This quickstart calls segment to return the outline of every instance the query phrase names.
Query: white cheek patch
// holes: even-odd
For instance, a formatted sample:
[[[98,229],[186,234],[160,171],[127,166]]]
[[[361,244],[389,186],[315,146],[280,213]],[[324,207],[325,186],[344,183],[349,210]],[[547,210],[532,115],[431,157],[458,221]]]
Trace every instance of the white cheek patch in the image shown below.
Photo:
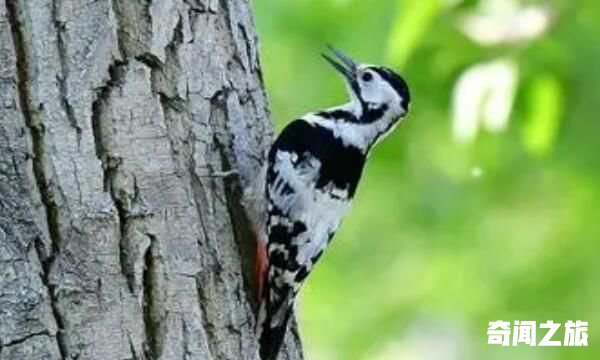
[[[368,103],[380,104],[384,102],[384,90],[374,86],[367,86],[362,89],[362,91],[361,96],[364,101]]]

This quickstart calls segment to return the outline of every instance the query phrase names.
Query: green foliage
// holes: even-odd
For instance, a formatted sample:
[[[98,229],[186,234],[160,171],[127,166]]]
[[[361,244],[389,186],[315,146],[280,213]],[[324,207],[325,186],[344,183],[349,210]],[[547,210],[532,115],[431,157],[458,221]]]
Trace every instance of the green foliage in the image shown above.
[[[600,349],[596,346],[600,311],[598,279],[600,274],[600,122],[597,118],[600,92],[600,2],[593,0],[522,1],[522,5],[550,5],[552,22],[547,30],[533,39],[488,45],[480,44],[460,30],[465,18],[477,12],[482,1],[422,0],[405,1],[379,0],[255,0],[265,79],[278,129],[305,112],[340,104],[346,97],[342,81],[318,56],[329,42],[367,63],[382,63],[401,70],[411,85],[414,99],[410,116],[372,155],[352,210],[327,253],[304,288],[301,303],[301,328],[311,359],[341,360],[376,359],[600,359]],[[453,102],[457,82],[471,66],[499,59],[508,59],[517,66],[517,88],[507,125],[498,132],[481,127],[470,141],[458,141],[454,133]],[[585,320],[590,322],[590,347],[584,348],[499,347],[487,344],[487,324],[498,319],[547,321]]]

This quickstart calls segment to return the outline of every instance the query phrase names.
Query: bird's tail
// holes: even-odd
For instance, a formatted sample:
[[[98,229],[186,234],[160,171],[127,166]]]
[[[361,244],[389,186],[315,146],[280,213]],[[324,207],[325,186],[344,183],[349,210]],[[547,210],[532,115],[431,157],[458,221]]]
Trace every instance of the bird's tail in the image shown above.
[[[284,314],[273,314],[269,311],[267,311],[267,305],[265,301],[262,302],[259,312],[259,326],[258,333],[259,337],[260,355],[261,360],[276,360],[282,346],[285,336],[290,316],[292,312],[291,309],[286,309]],[[281,320],[277,321],[273,321],[273,316],[281,316]]]

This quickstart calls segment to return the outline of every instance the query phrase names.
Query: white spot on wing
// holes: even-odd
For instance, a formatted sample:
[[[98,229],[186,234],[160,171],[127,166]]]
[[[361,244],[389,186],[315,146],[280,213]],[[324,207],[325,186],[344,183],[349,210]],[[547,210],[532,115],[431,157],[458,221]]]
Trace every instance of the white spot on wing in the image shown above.
[[[312,266],[311,259],[326,247],[329,239],[329,234],[335,232],[350,206],[347,189],[340,189],[331,184],[321,189],[315,188],[321,165],[319,160],[311,157],[296,166],[292,163],[293,155],[288,152],[281,151],[276,154],[275,162],[273,165],[275,172],[279,174],[279,179],[268,189],[271,199],[281,211],[288,215],[285,220],[290,227],[294,222],[302,222],[308,229],[292,240],[293,244],[298,246],[297,263]],[[282,193],[282,184],[286,184],[294,190],[290,193]],[[273,217],[269,223],[282,223],[281,217]],[[291,279],[286,275],[286,281]]]

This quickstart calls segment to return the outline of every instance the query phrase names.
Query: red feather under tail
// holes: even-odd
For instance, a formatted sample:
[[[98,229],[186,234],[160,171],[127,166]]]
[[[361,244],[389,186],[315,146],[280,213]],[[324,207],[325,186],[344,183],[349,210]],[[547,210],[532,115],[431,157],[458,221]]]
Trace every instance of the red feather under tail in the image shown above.
[[[268,263],[267,249],[266,242],[259,238],[257,238],[256,246],[255,263],[255,271],[256,297],[259,303],[260,303],[264,296],[265,286],[267,273]]]

